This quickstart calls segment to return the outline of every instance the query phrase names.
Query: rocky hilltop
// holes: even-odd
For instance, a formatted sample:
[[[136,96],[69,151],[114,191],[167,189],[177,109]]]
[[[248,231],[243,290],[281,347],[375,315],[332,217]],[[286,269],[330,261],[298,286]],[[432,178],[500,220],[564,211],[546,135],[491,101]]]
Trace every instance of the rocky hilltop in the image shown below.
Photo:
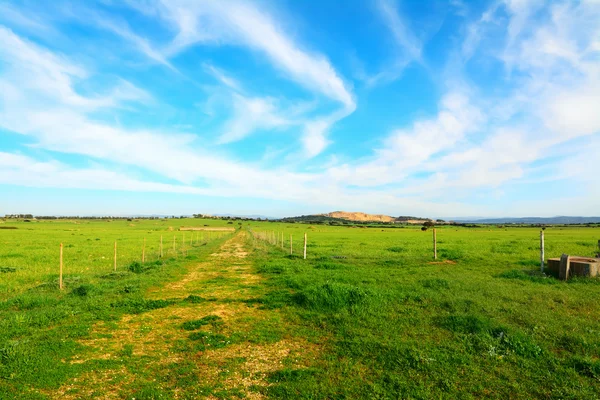
[[[334,211],[326,214],[321,214],[321,215],[333,218],[344,219],[344,220],[364,222],[370,221],[381,222],[393,222],[397,219],[391,216],[385,215],[376,215],[359,212]]]

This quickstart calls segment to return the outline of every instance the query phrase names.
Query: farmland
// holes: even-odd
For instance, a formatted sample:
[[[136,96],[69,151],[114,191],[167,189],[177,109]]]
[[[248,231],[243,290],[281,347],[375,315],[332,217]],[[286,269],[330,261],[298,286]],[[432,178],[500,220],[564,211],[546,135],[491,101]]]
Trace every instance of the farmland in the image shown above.
[[[0,398],[125,398],[148,399],[193,398],[508,398],[599,398],[600,389],[600,280],[579,278],[564,282],[539,274],[539,229],[514,227],[438,228],[438,261],[433,261],[431,232],[414,227],[337,227],[245,221],[241,225],[213,220],[190,219],[186,220],[43,221],[31,223],[6,221],[0,228],[0,379]],[[546,231],[546,257],[558,257],[563,253],[592,257],[600,234],[600,227],[549,227]],[[58,289],[58,245],[64,243],[64,291]],[[178,231],[182,227],[240,227],[236,232]],[[284,246],[259,239],[271,232],[283,232]],[[118,241],[117,272],[113,271],[113,242]],[[302,236],[308,234],[307,259],[302,258]],[[161,234],[164,241],[164,257],[158,258]],[[146,263],[139,263],[144,238]],[[293,252],[290,256],[289,237],[293,237]]]

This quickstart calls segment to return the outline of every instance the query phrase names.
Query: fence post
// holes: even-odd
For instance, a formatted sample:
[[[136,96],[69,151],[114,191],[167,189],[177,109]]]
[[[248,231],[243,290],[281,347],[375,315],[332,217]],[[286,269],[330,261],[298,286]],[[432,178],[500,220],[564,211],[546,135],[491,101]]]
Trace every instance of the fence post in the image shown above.
[[[559,279],[563,280],[567,280],[569,278],[570,272],[570,259],[569,255],[565,254],[562,254],[560,259],[559,270]]]
[[[540,232],[540,264],[541,268],[540,270],[543,274],[544,270],[544,262],[545,258],[544,249],[544,232],[542,229]]]
[[[59,260],[60,258],[59,267],[59,289],[62,290],[63,290],[63,243],[60,243],[60,255]]]
[[[294,254],[293,253],[292,238],[292,234],[290,234],[290,255]]]
[[[437,260],[437,245],[436,234],[436,230],[437,229],[433,228],[433,245],[434,259]]]
[[[146,262],[145,261],[145,252],[146,238],[143,239],[142,257],[142,263]]]
[[[115,241],[114,244],[114,270],[116,273],[117,265],[117,241]]]
[[[160,239],[160,258],[163,258],[163,237],[161,234]]]
[[[176,237],[174,234],[173,241],[173,250],[175,254],[176,251]]]
[[[303,256],[305,260],[307,256],[307,233],[304,233],[304,247]]]

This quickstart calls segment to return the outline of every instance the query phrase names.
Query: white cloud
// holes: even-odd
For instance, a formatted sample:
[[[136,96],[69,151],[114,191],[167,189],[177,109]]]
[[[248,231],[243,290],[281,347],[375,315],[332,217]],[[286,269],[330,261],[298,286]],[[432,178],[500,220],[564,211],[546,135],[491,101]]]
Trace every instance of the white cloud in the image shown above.
[[[233,94],[233,110],[231,120],[224,126],[224,134],[221,135],[218,142],[222,144],[237,141],[242,139],[254,131],[262,129],[272,129],[285,127],[290,125],[293,122],[280,114],[280,108],[275,99],[269,98],[248,98],[238,94]]]
[[[305,128],[305,133],[302,140],[307,157],[312,157],[321,153],[330,143],[326,138],[326,134],[330,126],[330,122],[323,120],[319,120],[317,121],[307,122]]]
[[[178,32],[170,47],[170,54],[180,52],[197,43],[219,44],[228,43],[243,45],[266,54],[274,66],[286,73],[288,77],[308,89],[338,102],[342,105],[344,117],[354,111],[356,107],[354,96],[346,84],[327,59],[323,55],[303,49],[286,34],[280,25],[269,15],[245,1],[230,1],[226,3],[217,1],[195,2],[180,0],[178,1],[163,1],[164,14],[175,26]],[[313,157],[323,151],[330,142],[326,137],[329,127],[340,118],[334,119],[332,115],[311,120],[307,119],[302,140],[305,147],[304,155]],[[247,135],[248,129],[240,129],[244,121],[248,121],[248,117],[236,118],[239,122],[224,138],[225,143]],[[264,112],[256,115],[268,117],[267,126],[278,126],[285,125],[263,101],[261,107]],[[224,75],[216,69],[212,73],[226,85],[235,89],[235,82],[230,80],[223,82]],[[259,104],[251,104],[250,109]],[[340,112],[333,115],[339,116]]]
[[[176,72],[178,72],[162,51],[156,48],[146,39],[132,31],[126,23],[122,21],[117,22],[106,17],[98,14],[91,13],[91,15],[88,13],[85,18],[93,20],[99,27],[110,31],[124,39],[132,45],[137,50],[142,53],[150,59],[163,65]],[[79,13],[77,16],[82,17]]]
[[[356,164],[352,166],[347,165],[331,168],[328,172],[332,178],[348,184],[362,186],[377,186],[403,182],[407,176],[420,169],[428,169],[426,163],[436,154],[445,151],[449,151],[469,133],[477,132],[483,122],[483,116],[479,109],[473,106],[465,94],[458,92],[452,92],[445,96],[440,103],[439,110],[435,117],[418,121],[412,124],[409,128],[396,130],[384,140],[384,146],[377,150],[375,158],[366,162]]]
[[[393,60],[381,71],[371,76],[364,78],[368,86],[374,86],[382,83],[386,83],[398,79],[406,67],[414,62],[423,64],[422,53],[423,44],[420,39],[416,37],[409,27],[407,21],[402,17],[394,0],[378,0],[375,4],[377,12],[385,26],[391,34],[397,46],[391,52],[393,55]]]
[[[407,24],[400,15],[396,6],[392,0],[379,0],[377,3],[378,9],[385,24],[392,34],[394,38],[404,51],[408,59],[420,62],[421,60],[422,45],[418,39],[414,35],[408,27]]]
[[[124,80],[120,79],[110,93],[91,96],[83,96],[74,89],[75,83],[88,78],[88,72],[84,67],[73,62],[66,57],[54,53],[18,36],[7,28],[0,26],[0,40],[3,44],[0,48],[0,60],[7,66],[0,80],[4,88],[2,96],[6,102],[8,95],[19,93],[24,96],[35,105],[46,101],[56,102],[73,107],[91,110],[100,107],[115,106],[127,101],[149,101],[152,97],[143,90]]]
[[[355,105],[353,96],[342,79],[324,56],[304,50],[286,34],[270,15],[259,10],[250,3],[243,1],[229,1],[225,3],[211,0],[202,2],[181,0],[173,1],[162,1],[164,16],[174,24],[178,32],[170,47],[171,54],[183,51],[186,48],[197,43],[219,44],[228,43],[244,45],[262,52],[270,58],[274,65],[287,73],[289,77],[309,89],[339,102],[349,109],[353,109]]]
[[[219,81],[226,86],[235,91],[240,92],[242,91],[241,84],[234,78],[227,74],[222,70],[209,63],[204,63],[203,66],[204,70],[210,74]]]

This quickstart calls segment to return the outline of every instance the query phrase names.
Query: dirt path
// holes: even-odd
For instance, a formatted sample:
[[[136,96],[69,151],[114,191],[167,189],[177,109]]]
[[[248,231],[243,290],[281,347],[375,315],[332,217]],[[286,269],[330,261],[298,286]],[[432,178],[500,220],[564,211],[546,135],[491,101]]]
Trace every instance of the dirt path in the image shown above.
[[[192,267],[182,279],[151,291],[146,296],[150,299],[167,299],[173,303],[166,307],[135,315],[127,315],[116,323],[99,323],[94,327],[91,339],[81,341],[92,353],[91,358],[88,353],[84,359],[76,358],[67,361],[73,363],[96,363],[100,366],[110,366],[76,378],[53,393],[51,397],[64,399],[95,398],[131,398],[145,390],[165,393],[165,397],[156,396],[151,398],[242,397],[260,400],[268,383],[269,374],[283,368],[305,368],[316,355],[316,346],[298,338],[289,337],[278,311],[261,309],[255,301],[265,293],[266,288],[260,276],[254,274],[248,256],[252,250],[248,244],[246,232],[239,232],[204,261]]]

